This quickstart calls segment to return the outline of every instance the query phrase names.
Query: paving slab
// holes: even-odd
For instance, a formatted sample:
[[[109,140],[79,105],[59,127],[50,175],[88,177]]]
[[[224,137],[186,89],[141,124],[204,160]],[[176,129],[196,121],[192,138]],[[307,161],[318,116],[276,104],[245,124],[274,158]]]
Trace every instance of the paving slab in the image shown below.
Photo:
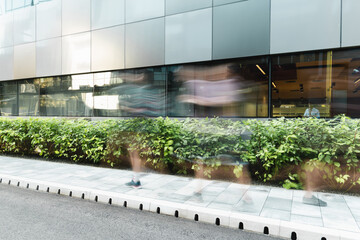
[[[13,186],[81,198],[108,204],[123,206],[166,214],[209,223],[263,233],[265,229],[270,235],[284,237],[290,239],[295,235],[299,239],[335,239],[339,240],[352,239],[360,239],[360,197],[329,193],[314,193],[315,196],[328,203],[327,207],[323,207],[303,204],[302,199],[306,192],[299,190],[288,190],[281,188],[258,185],[248,185],[208,179],[200,179],[146,172],[140,174],[142,189],[134,189],[125,185],[132,177],[132,171],[104,168],[100,168],[82,165],[69,164],[16,157],[0,156],[0,178],[1,184],[9,184]]]

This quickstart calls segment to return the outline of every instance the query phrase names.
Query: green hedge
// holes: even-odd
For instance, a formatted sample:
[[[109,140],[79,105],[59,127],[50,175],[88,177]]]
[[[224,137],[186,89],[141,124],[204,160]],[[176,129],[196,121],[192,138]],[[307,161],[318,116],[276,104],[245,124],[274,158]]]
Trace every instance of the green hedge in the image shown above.
[[[197,163],[192,163],[186,160],[204,159],[208,162],[210,169],[216,170],[222,163],[214,160],[214,155],[229,154],[249,163],[250,172],[254,180],[281,182],[286,188],[302,188],[302,180],[305,171],[320,169],[320,174],[327,187],[348,190],[360,184],[360,170],[359,166],[360,148],[360,121],[356,119],[350,119],[344,116],[340,116],[330,121],[314,118],[292,119],[255,120],[237,121],[217,118],[211,119],[190,119],[180,120],[164,118],[149,119],[145,118],[136,118],[120,120],[90,121],[85,120],[51,119],[34,118],[26,119],[22,118],[16,119],[0,118],[0,151],[6,153],[41,156],[50,159],[65,159],[77,162],[97,164],[107,164],[113,167],[122,167],[127,156],[129,150],[138,150],[142,158],[147,161],[148,166],[155,168],[167,169],[170,173],[186,173],[197,167]],[[241,174],[242,167],[235,167],[233,171],[237,177]],[[250,138],[242,138],[246,132],[251,132]]]

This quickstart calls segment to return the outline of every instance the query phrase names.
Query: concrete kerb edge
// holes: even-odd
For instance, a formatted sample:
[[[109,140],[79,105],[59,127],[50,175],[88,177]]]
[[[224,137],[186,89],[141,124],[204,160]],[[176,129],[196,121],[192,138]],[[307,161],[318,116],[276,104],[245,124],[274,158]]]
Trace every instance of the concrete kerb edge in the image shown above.
[[[358,233],[337,230],[326,228],[291,222],[234,212],[195,206],[187,204],[177,203],[143,197],[86,188],[26,178],[0,174],[1,184],[7,184],[18,187],[80,198],[105,204],[108,204],[146,211],[183,218],[216,225],[275,236],[291,239],[315,239],[338,240],[354,240],[358,239]],[[296,238],[293,238],[294,233]]]

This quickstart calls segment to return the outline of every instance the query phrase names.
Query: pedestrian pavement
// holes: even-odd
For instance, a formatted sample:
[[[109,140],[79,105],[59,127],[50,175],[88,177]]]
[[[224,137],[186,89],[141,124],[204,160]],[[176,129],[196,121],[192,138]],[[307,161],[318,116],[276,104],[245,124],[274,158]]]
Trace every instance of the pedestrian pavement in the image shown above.
[[[0,156],[0,183],[36,190],[77,197],[93,201],[139,209],[210,223],[217,225],[262,233],[289,239],[316,239],[323,240],[336,239],[340,240],[351,239],[360,239],[360,197],[321,192],[314,193],[316,197],[327,202],[327,207],[308,205],[301,203],[305,192],[301,190],[288,190],[281,188],[257,185],[247,185],[229,182],[144,172],[141,176],[142,189],[135,189],[124,184],[132,178],[132,171],[46,161],[16,157]],[[202,189],[201,195],[195,193],[200,185]]]

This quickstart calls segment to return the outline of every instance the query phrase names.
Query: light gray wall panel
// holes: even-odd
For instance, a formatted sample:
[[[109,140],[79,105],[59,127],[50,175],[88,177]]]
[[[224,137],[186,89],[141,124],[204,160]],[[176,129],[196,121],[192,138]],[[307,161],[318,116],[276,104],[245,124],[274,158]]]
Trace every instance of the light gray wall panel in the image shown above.
[[[342,3],[342,45],[343,47],[354,46],[359,46],[360,44],[360,31],[358,31],[358,27],[360,22],[360,16],[359,12],[360,8],[360,1],[358,0],[343,0]]]
[[[333,48],[340,47],[340,24],[341,0],[319,0],[315,1],[311,0],[271,0],[271,53],[282,53],[286,52],[311,50]]]
[[[36,73],[36,63],[35,42],[16,46],[14,48],[14,77],[15,79],[26,78],[30,78],[35,77]]]
[[[56,38],[40,41],[39,40],[36,44],[36,75],[37,77],[44,76],[49,76],[60,75],[61,73],[61,37],[57,38]]]
[[[86,32],[88,33],[83,33],[72,35],[67,36],[62,38],[62,74],[68,74],[86,72],[90,72],[90,32]]]
[[[13,12],[11,12],[6,14],[0,15],[0,47],[4,47],[13,46],[13,33],[14,35],[13,28],[14,27],[13,20]]]
[[[164,18],[159,18],[155,19],[126,25],[125,60],[125,67],[127,68],[147,66],[158,65],[164,65]]]
[[[61,0],[52,0],[52,1],[39,4],[36,7],[36,34],[37,40],[41,40],[61,36]]]
[[[164,16],[165,8],[165,0],[126,0],[126,23],[144,20]]]
[[[241,2],[214,7],[213,26],[213,59],[229,58],[269,54],[270,42],[269,44],[270,34],[269,24],[270,14],[270,0],[250,0]]]
[[[90,29],[90,0],[62,0],[62,34],[65,35],[82,32],[89,31]]]
[[[125,47],[125,35],[124,37],[125,25],[94,31],[92,33],[92,38],[91,42],[92,46],[92,52],[91,57],[92,61],[91,68],[92,71],[96,71],[116,69],[124,69]]]
[[[197,1],[191,0],[166,0],[166,14],[168,15],[173,14],[190,11],[199,9],[204,8],[212,7],[212,0],[195,0]]]
[[[123,24],[124,24],[125,20],[125,0],[92,0],[91,15],[91,19],[92,29],[96,29]]]
[[[213,4],[214,6],[226,4],[231,3],[238,2],[249,1],[247,0],[213,0]]]
[[[35,7],[29,7],[20,9],[14,11],[14,45],[17,45],[32,42],[36,41],[35,40]]]
[[[1,68],[0,75],[0,80],[9,80],[13,79],[13,63],[14,57],[13,59],[14,54],[14,50],[13,47],[9,47],[5,48],[0,48],[0,64]]]
[[[211,60],[212,46],[212,8],[208,8],[200,10],[168,16],[165,19],[166,24],[165,29],[165,63],[170,64],[184,62]]]

